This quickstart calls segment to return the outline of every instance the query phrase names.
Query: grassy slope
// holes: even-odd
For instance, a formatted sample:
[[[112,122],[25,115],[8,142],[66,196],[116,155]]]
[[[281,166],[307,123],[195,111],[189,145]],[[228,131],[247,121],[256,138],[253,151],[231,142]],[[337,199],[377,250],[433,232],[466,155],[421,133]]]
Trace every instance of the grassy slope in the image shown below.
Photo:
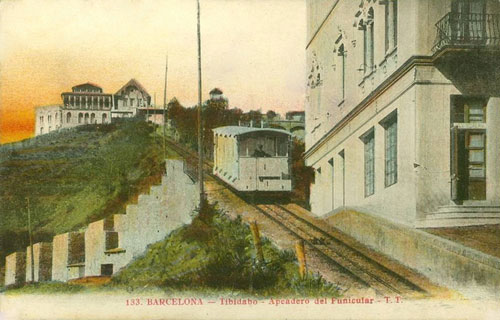
[[[152,136],[153,127],[143,122],[124,122],[116,124],[95,126],[84,126],[48,135],[38,144],[13,151],[0,152],[0,266],[4,266],[6,254],[25,248],[28,243],[27,231],[27,197],[29,197],[35,241],[50,241],[53,235],[79,229],[91,222],[112,214],[123,212],[127,203],[133,201],[137,195],[148,190],[149,186],[160,181],[163,169],[161,141]]]

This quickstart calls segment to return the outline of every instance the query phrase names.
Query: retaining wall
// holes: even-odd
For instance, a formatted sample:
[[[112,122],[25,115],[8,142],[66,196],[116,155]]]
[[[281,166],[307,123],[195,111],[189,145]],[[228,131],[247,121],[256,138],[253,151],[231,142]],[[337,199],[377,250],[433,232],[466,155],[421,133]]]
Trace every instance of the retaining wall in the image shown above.
[[[52,280],[57,281],[65,281],[85,276],[84,270],[85,262],[85,249],[84,232],[71,232],[57,235],[53,238],[52,255]]]
[[[26,247],[26,282],[32,281],[36,282],[43,281],[50,281],[52,277],[52,243],[42,242],[33,245],[34,261],[34,279],[32,279],[31,274],[31,246]]]
[[[421,273],[436,283],[456,290],[471,298],[485,298],[500,299],[500,259],[442,238],[367,214],[353,211],[341,211],[326,219],[330,224],[364,244],[397,260],[403,264]]]
[[[6,257],[5,278],[5,286],[19,284],[25,282],[26,258],[26,252],[16,252],[11,254]]]
[[[126,217],[123,215],[114,215],[112,217],[94,222],[89,225],[85,232],[85,255],[86,259],[85,268],[85,276],[90,276],[111,275],[115,273],[130,262],[132,259],[131,253],[119,246],[119,233],[115,229],[115,220]]]
[[[163,176],[161,185],[151,187],[149,194],[143,194],[139,196],[137,204],[131,204],[127,206],[125,215],[117,215],[91,223],[85,232],[73,232],[57,235],[53,239],[53,243],[40,243],[34,245],[35,275],[35,281],[53,280],[58,281],[65,281],[86,276],[113,275],[137,257],[145,253],[148,246],[165,238],[169,233],[185,224],[190,223],[199,202],[198,184],[185,173],[183,160],[166,160],[166,175]],[[24,281],[27,276],[31,281],[31,269],[26,270],[25,265],[18,264],[22,261],[26,265],[26,253],[16,253],[7,257],[6,274],[6,284]],[[30,247],[27,252],[30,259]],[[22,275],[17,274],[22,268]],[[31,267],[31,259],[28,263]]]

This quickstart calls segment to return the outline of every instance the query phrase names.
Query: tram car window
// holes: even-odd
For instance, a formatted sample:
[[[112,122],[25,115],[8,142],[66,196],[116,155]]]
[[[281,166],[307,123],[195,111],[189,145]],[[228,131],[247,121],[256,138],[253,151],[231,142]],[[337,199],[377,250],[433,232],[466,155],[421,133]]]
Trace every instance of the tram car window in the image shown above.
[[[291,162],[290,158],[291,134],[284,130],[268,128],[260,128],[233,126],[214,128],[214,162],[213,173],[238,191],[243,192],[277,192],[287,193],[291,191]]]

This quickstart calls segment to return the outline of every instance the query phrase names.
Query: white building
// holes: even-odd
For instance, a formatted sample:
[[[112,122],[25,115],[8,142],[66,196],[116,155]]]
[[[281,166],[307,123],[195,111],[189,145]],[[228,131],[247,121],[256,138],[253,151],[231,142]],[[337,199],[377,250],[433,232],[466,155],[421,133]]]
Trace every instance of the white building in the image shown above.
[[[68,128],[86,124],[93,124],[110,123],[111,119],[111,109],[113,101],[112,95],[104,93],[101,87],[95,84],[87,82],[73,87],[71,92],[63,92],[61,96],[63,103],[62,105],[54,105],[37,107],[35,111],[35,136],[41,135],[64,128]]]
[[[307,40],[308,86],[306,112],[306,164],[315,168],[315,181],[311,188],[311,210],[318,215],[327,214],[348,207],[371,213],[412,227],[466,225],[500,222],[500,46],[500,2],[491,0],[403,0],[395,1],[307,0],[308,31]]]
[[[127,83],[115,93],[114,98],[114,104],[112,112],[112,116],[113,118],[117,117],[121,118],[126,117],[132,117],[136,115],[138,109],[143,108],[149,108],[151,105],[151,97],[144,87],[135,79],[132,79]]]
[[[138,110],[150,108],[151,102],[151,97],[143,86],[136,79],[132,79],[114,94],[104,93],[102,88],[95,84],[89,82],[72,87],[72,92],[63,92],[61,96],[63,104],[50,105],[37,107],[35,111],[35,136],[41,135],[64,128],[68,128],[86,124],[99,124],[110,123],[112,118],[127,118],[137,116]]]

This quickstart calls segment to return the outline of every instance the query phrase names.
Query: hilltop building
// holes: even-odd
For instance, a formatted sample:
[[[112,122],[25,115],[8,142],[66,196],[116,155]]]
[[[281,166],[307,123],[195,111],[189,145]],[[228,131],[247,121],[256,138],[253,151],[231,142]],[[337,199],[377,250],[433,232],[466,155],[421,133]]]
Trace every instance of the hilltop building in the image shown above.
[[[358,1],[307,0],[307,62],[308,66],[306,114],[306,164],[315,169],[315,181],[311,188],[310,206],[316,215],[330,214],[349,207],[413,227],[475,225],[500,222],[500,57],[500,2],[491,0],[449,0],[437,1],[415,0],[367,0]]]
[[[80,125],[110,123],[112,118],[134,117],[141,108],[148,108],[151,103],[151,97],[140,83],[136,79],[131,79],[128,83],[123,86],[116,94],[104,93],[102,88],[98,85],[89,82],[72,87],[72,92],[64,92],[61,94],[62,104],[43,106],[37,107],[35,111],[35,136],[42,135],[63,128],[68,128]]]
[[[210,100],[225,100],[225,96],[224,98],[223,93],[219,88],[214,88],[209,92],[210,98]]]
[[[127,83],[115,93],[114,98],[114,104],[112,113],[112,117],[116,117],[120,118],[125,117],[131,117],[136,116],[138,110],[148,108],[151,106],[151,97],[144,87],[135,79],[132,79]]]

